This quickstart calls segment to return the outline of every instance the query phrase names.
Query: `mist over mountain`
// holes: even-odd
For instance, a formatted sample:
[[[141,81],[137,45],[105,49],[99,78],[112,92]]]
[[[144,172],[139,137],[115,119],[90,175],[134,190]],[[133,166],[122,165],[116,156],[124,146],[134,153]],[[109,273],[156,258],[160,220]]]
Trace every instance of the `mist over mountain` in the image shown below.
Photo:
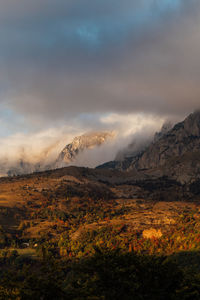
[[[160,133],[155,133],[154,141],[135,152],[130,153],[121,160],[111,161],[97,168],[105,168],[123,170],[129,171],[134,170],[138,172],[144,172],[153,176],[167,176],[176,179],[182,183],[194,181],[200,177],[200,111],[196,111],[188,116],[185,120],[177,124],[171,129],[171,124],[164,124]]]
[[[1,159],[1,174],[10,176],[30,173],[58,168],[72,165],[89,167],[108,168],[129,171],[134,170],[138,172],[144,171],[159,176],[166,175],[182,182],[190,181],[198,177],[199,171],[199,164],[198,159],[200,151],[200,111],[196,112],[188,116],[184,121],[180,122],[173,126],[171,121],[164,122],[160,130],[153,134],[153,130],[141,130],[134,134],[126,136],[113,131],[95,131],[76,136],[68,143],[64,144],[65,140],[63,136],[48,145],[44,146],[43,150],[37,154],[30,148],[28,152],[22,148],[14,155],[17,159],[12,158]]]
[[[50,129],[45,129],[35,133],[18,134],[11,136],[0,138],[1,147],[0,150],[0,175],[2,176],[13,175],[28,173],[61,167],[71,164],[78,166],[93,167],[115,159],[116,155],[134,141],[135,144],[145,143],[150,139],[152,139],[154,134],[165,121],[165,119],[149,115],[144,118],[142,114],[132,114],[124,116],[114,114],[102,118],[101,123],[95,124],[92,119],[87,126],[78,122],[62,126],[58,126]],[[68,145],[68,161],[64,161],[59,155]],[[73,157],[70,158],[70,151]],[[102,138],[105,142],[102,144]],[[101,145],[96,147],[93,145]]]
[[[65,166],[76,161],[77,156],[79,155],[86,150],[90,150],[96,148],[94,147],[99,147],[108,141],[114,139],[116,133],[112,132],[91,132],[81,136],[75,137],[71,143],[67,145],[66,146],[61,152],[58,157],[56,163],[56,167]]]
[[[3,176],[7,175],[11,176],[14,175],[27,174],[35,172],[53,169],[66,166],[72,164],[81,164],[80,156],[84,150],[91,150],[104,144],[110,139],[111,141],[115,136],[114,132],[91,132],[74,138],[71,143],[67,144],[61,152],[62,147],[63,143],[67,139],[63,136],[60,137],[61,140],[54,141],[54,143],[49,145],[45,147],[36,155],[34,149],[23,149],[23,147],[19,148],[17,153],[10,157],[12,158],[3,159],[2,157],[1,168],[1,173]]]
[[[164,122],[164,123],[159,131],[155,133],[151,132],[147,132],[146,136],[143,132],[141,135],[141,132],[138,133],[133,136],[131,141],[128,145],[127,147],[124,147],[120,149],[115,158],[115,161],[122,161],[129,158],[134,157],[144,150],[149,146],[152,141],[155,141],[162,137],[165,134],[173,127],[173,123],[170,121],[169,121]]]

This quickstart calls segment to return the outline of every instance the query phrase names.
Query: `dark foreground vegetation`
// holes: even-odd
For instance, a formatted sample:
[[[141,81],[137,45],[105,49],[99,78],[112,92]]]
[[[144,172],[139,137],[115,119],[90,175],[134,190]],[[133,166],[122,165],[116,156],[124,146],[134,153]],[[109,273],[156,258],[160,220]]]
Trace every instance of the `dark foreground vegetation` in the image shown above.
[[[192,299],[200,300],[200,272],[197,270],[200,266],[200,253],[183,253],[180,255],[173,255],[168,257],[162,256],[139,255],[133,252],[129,253],[123,253],[119,250],[111,250],[103,248],[96,248],[94,256],[78,259],[64,259],[60,260],[48,257],[38,260],[18,256],[16,252],[11,253],[6,257],[2,257],[0,261],[1,265],[0,284],[0,299],[41,299],[45,300],[62,299],[102,299],[136,299],[140,300],[145,299],[149,300]],[[194,265],[190,265],[192,257]]]

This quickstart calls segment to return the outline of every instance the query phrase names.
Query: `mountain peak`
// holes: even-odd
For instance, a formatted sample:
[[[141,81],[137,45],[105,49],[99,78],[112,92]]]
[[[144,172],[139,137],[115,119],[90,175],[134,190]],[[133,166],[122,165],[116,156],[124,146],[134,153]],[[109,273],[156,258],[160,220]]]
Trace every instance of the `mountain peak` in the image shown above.
[[[115,133],[106,131],[100,132],[96,131],[98,132],[91,132],[75,137],[71,143],[65,146],[65,147],[61,152],[58,157],[56,164],[58,166],[62,165],[63,164],[68,164],[74,161],[77,155],[87,149],[92,149],[96,147],[100,146],[110,139],[112,139],[115,137]]]
[[[183,123],[183,127],[186,133],[187,133],[194,136],[200,137],[200,111],[195,111],[195,112],[189,115],[182,123]]]
[[[200,111],[196,111],[191,114],[183,121],[177,124],[170,130],[168,126],[164,126],[160,133],[156,135],[153,142],[140,153],[128,159],[126,158],[122,161],[116,161],[105,164],[99,167],[106,168],[113,168],[127,170],[135,170],[141,172],[141,171],[150,174],[154,174],[160,176],[168,176],[173,178],[182,183],[191,182],[200,177]]]

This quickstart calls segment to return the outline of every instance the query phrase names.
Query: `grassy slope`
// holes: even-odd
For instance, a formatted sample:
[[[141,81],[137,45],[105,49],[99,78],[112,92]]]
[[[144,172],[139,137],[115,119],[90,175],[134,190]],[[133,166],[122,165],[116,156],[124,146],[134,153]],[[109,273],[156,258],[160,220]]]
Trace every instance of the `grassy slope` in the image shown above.
[[[31,241],[31,246],[39,241],[39,245],[45,241],[58,245],[64,254],[79,255],[88,253],[87,245],[105,243],[106,238],[112,240],[108,245],[114,246],[120,245],[130,251],[136,249],[146,251],[148,247],[155,248],[152,244],[143,239],[142,232],[146,229],[155,229],[161,231],[162,237],[158,243],[162,244],[156,248],[161,249],[165,247],[164,242],[172,234],[176,240],[178,235],[177,250],[181,250],[182,238],[180,234],[184,216],[196,215],[196,223],[198,223],[200,206],[198,201],[192,202],[174,201],[158,201],[139,198],[135,193],[139,190],[139,196],[143,190],[138,186],[116,183],[122,175],[120,172],[106,171],[71,167],[49,172],[38,173],[31,175],[12,178],[4,178],[0,180],[0,224],[10,246],[15,239],[15,244],[19,246],[25,241]],[[188,242],[183,245],[182,250],[193,247]],[[128,174],[126,180],[130,180],[132,175]],[[174,252],[171,244],[169,252]],[[139,242],[141,247],[136,247]],[[125,195],[130,196],[125,199]],[[177,236],[174,235],[177,230]]]

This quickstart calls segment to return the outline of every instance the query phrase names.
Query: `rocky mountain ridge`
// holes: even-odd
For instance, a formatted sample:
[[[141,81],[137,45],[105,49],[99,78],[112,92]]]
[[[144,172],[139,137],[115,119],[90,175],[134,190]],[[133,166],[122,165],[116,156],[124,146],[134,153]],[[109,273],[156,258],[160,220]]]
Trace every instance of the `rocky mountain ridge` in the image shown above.
[[[170,130],[159,136],[144,150],[132,157],[125,158],[123,161],[117,161],[109,162],[99,167],[100,168],[106,168],[124,170],[129,171],[134,170],[140,172],[145,172],[148,174],[159,176],[169,176],[181,182],[181,183],[193,181],[200,177],[200,111],[196,111],[188,116],[184,121],[177,124]]]
[[[33,163],[28,161],[24,158],[19,159],[16,163],[9,163],[9,167],[7,167],[6,163],[1,165],[1,172],[5,177],[6,173],[9,176],[27,174],[35,172],[43,171],[57,168],[67,166],[73,163],[76,163],[76,159],[78,155],[84,151],[88,151],[88,150],[96,148],[102,145],[108,141],[114,138],[115,134],[114,132],[104,131],[92,132],[81,135],[74,138],[71,143],[67,144],[61,152],[60,152],[55,160],[47,163],[46,161],[42,160],[38,160],[38,162]]]
[[[155,142],[152,143],[137,160],[132,163],[130,167],[136,167],[137,170],[146,169],[151,169],[165,165],[170,158],[175,157],[180,157],[185,154],[195,152],[200,150],[200,112],[195,112],[187,117],[184,121],[175,125],[174,127]]]
[[[98,169],[110,169],[124,171],[133,171],[137,173],[137,176],[141,175],[159,178],[166,176],[181,183],[181,184],[194,182],[200,179],[200,111],[196,111],[188,116],[185,120],[177,124],[173,127],[169,124],[164,124],[164,125],[160,133],[156,133],[153,142],[143,145],[136,152],[127,151],[125,156],[118,160],[118,159],[104,164],[98,167]],[[62,150],[55,161],[52,164],[46,165],[38,163],[33,165],[27,162],[22,160],[15,166],[9,169],[8,174],[9,176],[35,172],[63,167],[75,163],[78,156],[83,152],[100,146],[108,141],[108,140],[113,139],[115,134],[112,132],[91,132],[77,137]]]
[[[114,132],[90,132],[74,138],[72,142],[70,144],[66,145],[64,149],[62,150],[57,159],[56,164],[57,167],[61,166],[66,165],[75,161],[77,155],[86,150],[92,149],[100,146],[110,139],[113,139],[115,135]]]

